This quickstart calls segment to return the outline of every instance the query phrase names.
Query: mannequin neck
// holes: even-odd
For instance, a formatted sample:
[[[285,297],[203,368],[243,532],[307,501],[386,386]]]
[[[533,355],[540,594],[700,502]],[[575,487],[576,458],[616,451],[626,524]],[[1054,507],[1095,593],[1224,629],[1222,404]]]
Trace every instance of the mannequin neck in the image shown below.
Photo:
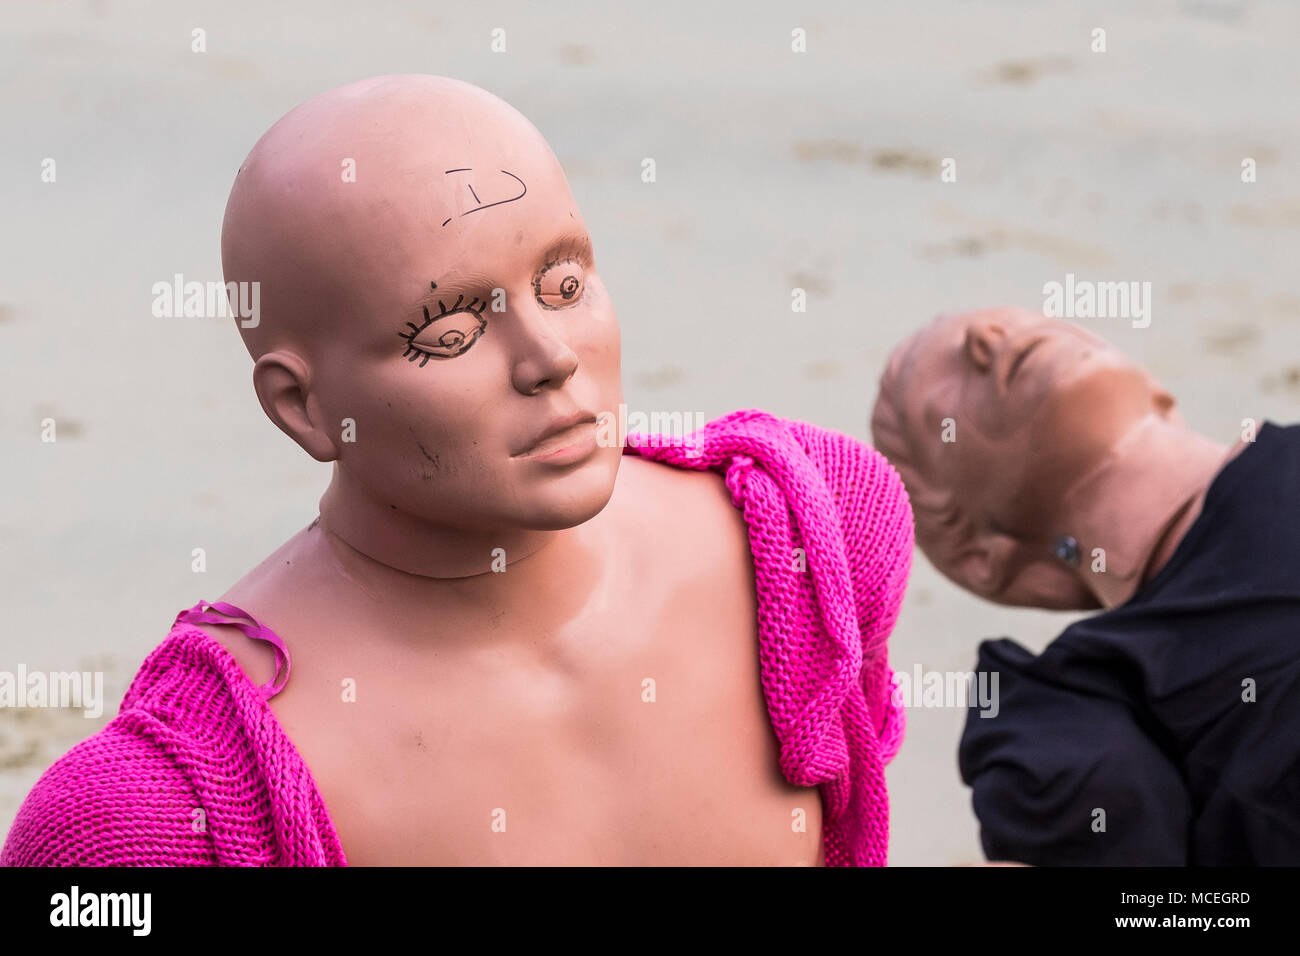
[[[1166,564],[1200,512],[1208,486],[1230,457],[1245,446],[1241,444],[1228,448],[1154,414],[1138,423],[1118,442],[1108,457],[1066,494],[1055,524],[1061,533],[1073,535],[1079,544],[1078,578],[1106,609],[1128,602],[1141,585],[1155,576]],[[1105,571],[1093,570],[1100,558],[1095,549],[1104,553]]]
[[[465,579],[495,572],[533,555],[571,530],[466,530],[433,523],[397,511],[377,501],[336,462],[330,484],[320,502],[320,520],[324,530],[338,537],[360,556],[397,572],[435,580]]]

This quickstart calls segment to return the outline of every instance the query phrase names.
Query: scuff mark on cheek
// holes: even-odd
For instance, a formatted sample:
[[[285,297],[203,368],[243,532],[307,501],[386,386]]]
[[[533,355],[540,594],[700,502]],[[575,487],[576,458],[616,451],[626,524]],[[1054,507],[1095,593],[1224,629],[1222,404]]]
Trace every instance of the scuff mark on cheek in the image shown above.
[[[416,443],[423,456],[434,466],[434,470],[437,470],[441,467],[440,462],[440,456],[429,452],[417,438]],[[427,475],[424,477],[432,477]]]

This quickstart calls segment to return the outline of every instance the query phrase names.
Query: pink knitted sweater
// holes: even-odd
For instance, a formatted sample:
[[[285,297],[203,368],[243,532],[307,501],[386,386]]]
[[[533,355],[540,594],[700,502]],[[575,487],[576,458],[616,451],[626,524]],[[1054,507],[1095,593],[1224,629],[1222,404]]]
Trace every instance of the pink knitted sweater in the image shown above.
[[[883,769],[901,744],[905,713],[894,701],[885,643],[897,616],[911,564],[912,514],[901,480],[880,454],[846,435],[748,409],[712,421],[693,436],[694,446],[660,443],[654,435],[628,435],[626,452],[685,468],[720,471],[747,523],[756,576],[761,674],[784,777],[795,785],[819,787],[824,800],[823,837],[827,865],[884,865],[888,840],[888,803]],[[266,702],[288,679],[287,669],[274,684],[255,688],[226,649],[189,621],[211,620],[204,602],[181,614],[166,639],[146,659],[123,699],[118,715],[99,733],[74,747],[42,776],[20,809],[0,856],[0,865],[347,865],[343,850],[315,781]],[[255,624],[248,629],[284,649],[274,634]]]

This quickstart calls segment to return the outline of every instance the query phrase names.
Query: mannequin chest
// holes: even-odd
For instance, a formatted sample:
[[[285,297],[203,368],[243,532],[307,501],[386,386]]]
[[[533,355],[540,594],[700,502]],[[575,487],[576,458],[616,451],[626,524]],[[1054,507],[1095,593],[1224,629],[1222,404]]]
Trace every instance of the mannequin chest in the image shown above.
[[[822,803],[817,789],[792,786],[783,778],[761,684],[752,562],[745,525],[716,476],[696,475],[655,492],[659,507],[633,535],[636,552],[608,564],[608,574],[566,618],[503,612],[455,618],[457,641],[423,640],[416,651],[395,649],[390,635],[341,610],[336,619],[351,621],[346,633],[298,637],[281,630],[293,654],[292,677],[270,707],[312,772],[351,865],[820,865]],[[292,621],[287,606],[273,620]]]

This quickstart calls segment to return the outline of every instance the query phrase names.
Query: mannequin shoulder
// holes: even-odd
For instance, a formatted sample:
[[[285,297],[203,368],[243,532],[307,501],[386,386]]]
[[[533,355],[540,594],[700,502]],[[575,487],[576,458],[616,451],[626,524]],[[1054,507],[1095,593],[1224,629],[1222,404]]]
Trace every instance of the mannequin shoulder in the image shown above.
[[[243,672],[255,686],[261,686],[275,679],[275,653],[271,645],[265,641],[252,639],[240,629],[232,625],[215,624],[196,625],[231,654]]]
[[[749,564],[748,527],[742,512],[736,505],[721,473],[711,470],[686,469],[648,459],[628,456],[621,469],[612,504],[616,502],[624,527],[650,550],[673,556],[674,564],[688,563],[697,570],[701,567],[717,568],[736,563]]]
[[[639,505],[641,510],[655,512],[662,521],[668,509],[682,509],[674,512],[691,520],[705,514],[726,515],[738,513],[721,473],[711,470],[694,470],[635,456],[627,456],[622,463],[615,492],[624,502]]]
[[[285,596],[303,593],[310,589],[310,583],[303,571],[312,545],[310,526],[288,540],[219,597],[218,601],[237,607],[264,625],[271,627],[286,617]],[[276,654],[270,642],[249,637],[241,628],[229,624],[202,624],[197,626],[230,653],[244,673],[256,687],[275,680]]]
[[[65,753],[41,776],[20,807],[0,853],[0,866],[166,866],[216,863],[208,833],[192,827],[194,809],[203,804],[171,748],[128,718],[119,718]],[[192,741],[187,745],[202,757],[201,745]]]

